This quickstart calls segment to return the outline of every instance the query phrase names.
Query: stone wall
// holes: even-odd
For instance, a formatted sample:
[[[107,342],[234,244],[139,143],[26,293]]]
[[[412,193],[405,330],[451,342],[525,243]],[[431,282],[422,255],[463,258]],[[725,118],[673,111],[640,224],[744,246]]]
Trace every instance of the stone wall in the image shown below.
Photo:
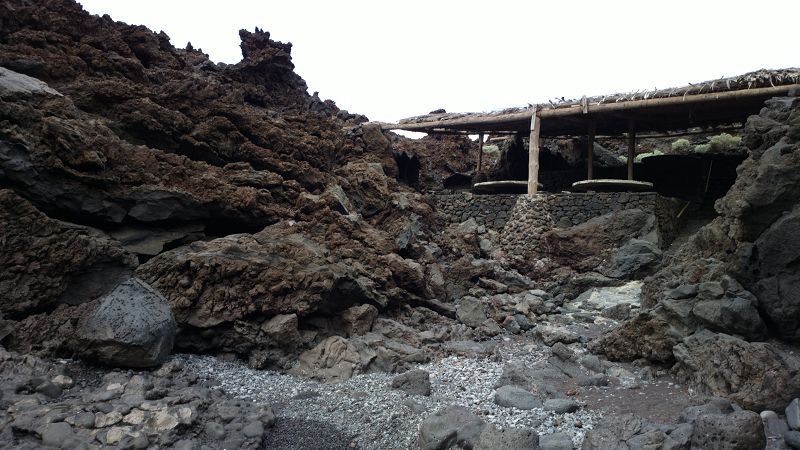
[[[498,231],[503,229],[517,201],[520,196],[507,194],[497,195],[481,195],[463,192],[444,194],[435,194],[436,212],[448,223],[460,223],[472,218],[480,225],[484,225]]]
[[[543,194],[533,197],[524,195],[518,196],[517,202],[503,230],[501,245],[511,254],[525,255],[537,251],[540,235],[551,228],[567,228],[608,213],[628,209],[639,209],[656,214],[663,241],[662,246],[668,245],[675,236],[678,226],[677,215],[681,205],[679,201],[661,196],[653,192],[639,193],[622,192],[618,193],[575,193]]]
[[[443,194],[435,194],[435,202],[437,213],[448,223],[459,223],[472,218],[480,225],[484,225],[498,231],[504,230],[515,239],[534,239],[543,232],[554,227],[563,228],[573,226],[595,217],[614,211],[637,208],[656,214],[665,243],[671,242],[677,230],[677,222],[675,218],[681,205],[674,199],[663,197],[654,192],[636,193],[629,192],[609,193],[562,193],[552,194],[544,193],[531,198],[526,195],[481,195],[464,192]]]

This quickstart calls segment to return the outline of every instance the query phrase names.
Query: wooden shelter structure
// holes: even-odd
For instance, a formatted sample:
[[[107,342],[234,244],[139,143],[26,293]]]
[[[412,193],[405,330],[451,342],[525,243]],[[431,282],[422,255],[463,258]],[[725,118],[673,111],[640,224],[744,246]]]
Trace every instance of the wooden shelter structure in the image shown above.
[[[593,180],[593,150],[595,137],[611,137],[626,134],[628,138],[628,180],[634,180],[633,170],[637,133],[650,133],[645,137],[667,137],[687,135],[687,130],[700,128],[703,133],[729,130],[743,126],[748,116],[758,113],[766,99],[800,91],[800,69],[791,68],[776,70],[761,70],[734,77],[719,79],[677,88],[590,97],[539,104],[485,113],[449,113],[431,114],[404,119],[395,124],[382,124],[384,129],[453,134],[478,134],[481,148],[478,158],[478,169],[482,167],[483,134],[530,133],[529,151],[528,194],[535,194],[538,190],[540,137],[559,138],[586,135],[588,143],[587,154],[587,180]]]

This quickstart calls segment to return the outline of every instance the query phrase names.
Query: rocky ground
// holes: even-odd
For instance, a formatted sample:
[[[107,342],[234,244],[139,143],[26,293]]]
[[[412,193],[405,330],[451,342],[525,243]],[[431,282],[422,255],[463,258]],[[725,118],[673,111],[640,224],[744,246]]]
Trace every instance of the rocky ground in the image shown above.
[[[461,341],[450,348],[448,356],[436,357],[399,375],[383,372],[356,375],[335,384],[268,370],[254,370],[237,358],[177,354],[153,371],[113,371],[78,360],[46,360],[2,351],[2,370],[3,441],[16,448],[35,448],[41,444],[64,448],[94,448],[103,446],[123,448],[206,448],[335,449],[444,448],[452,438],[466,448],[535,448],[519,442],[538,442],[539,448],[612,448],[610,439],[652,443],[660,448],[688,448],[705,438],[692,433],[698,419],[709,414],[743,414],[747,412],[723,399],[710,399],[675,380],[668,371],[645,364],[612,363],[587,352],[584,337],[616,325],[609,312],[637,308],[639,282],[628,286],[590,291],[542,318],[542,324],[518,335],[505,331],[485,341]],[[783,436],[793,412],[788,408],[782,418],[769,413],[733,417],[720,424],[703,425],[729,439],[746,439],[732,448],[751,448],[761,441],[770,448],[787,448]],[[575,333],[575,316],[583,318],[579,327],[587,333]],[[458,429],[473,427],[462,442]],[[745,427],[743,432],[733,433],[730,423]]]

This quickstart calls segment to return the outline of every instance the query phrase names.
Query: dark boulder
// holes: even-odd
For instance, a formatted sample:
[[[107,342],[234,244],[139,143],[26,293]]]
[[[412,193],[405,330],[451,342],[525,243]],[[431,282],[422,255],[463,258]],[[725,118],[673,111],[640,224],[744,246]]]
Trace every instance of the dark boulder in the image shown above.
[[[76,350],[85,357],[96,359],[105,364],[122,367],[151,367],[163,363],[171,352],[177,329],[175,320],[167,300],[146,283],[138,279],[134,278],[120,284],[111,292],[103,298],[78,330],[79,346]]]
[[[431,389],[430,374],[426,371],[417,369],[415,370],[411,370],[395,377],[391,383],[392,388],[400,390],[413,395],[429,396],[431,393]]]
[[[481,434],[487,423],[462,406],[448,406],[423,420],[419,432],[419,445],[424,450],[444,450],[459,445],[465,448],[473,448],[478,443]]]
[[[700,416],[695,420],[692,438],[692,448],[716,448],[730,450],[748,450],[765,448],[767,443],[763,424],[759,414],[752,411],[741,410],[727,415],[709,414]]]
[[[677,363],[672,370],[680,378],[708,394],[728,398],[745,408],[758,411],[767,410],[781,410],[800,390],[800,377],[797,369],[800,365],[795,357],[768,343],[751,343],[735,337],[705,330],[685,338],[681,344],[675,346],[673,350]]]
[[[797,262],[800,258],[800,242],[797,238],[800,234],[800,205],[781,217],[755,241],[750,252],[751,261],[750,270],[754,278],[758,279],[753,288],[753,293],[758,297],[762,311],[783,338],[794,341],[800,340],[800,271],[797,266]]]
[[[640,275],[649,269],[651,269],[659,263],[662,257],[662,251],[657,245],[650,241],[639,239],[631,239],[621,247],[614,255],[607,273],[607,275],[613,278],[630,278]]]

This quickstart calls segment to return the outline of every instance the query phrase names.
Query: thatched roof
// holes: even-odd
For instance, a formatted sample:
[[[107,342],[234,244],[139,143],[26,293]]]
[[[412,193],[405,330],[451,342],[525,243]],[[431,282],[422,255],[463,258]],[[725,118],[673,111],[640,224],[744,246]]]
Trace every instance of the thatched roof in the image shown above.
[[[672,88],[569,99],[562,98],[540,104],[489,112],[428,114],[404,119],[396,124],[385,124],[383,128],[430,132],[449,130],[469,132],[487,131],[524,131],[530,123],[530,116],[534,105],[543,121],[543,134],[573,133],[578,127],[555,124],[548,129],[544,122],[547,117],[559,117],[587,115],[600,119],[599,127],[610,133],[620,132],[626,128],[617,120],[604,120],[598,116],[605,112],[614,111],[616,116],[622,111],[642,124],[637,129],[663,130],[727,124],[745,120],[747,115],[756,113],[765,99],[777,95],[783,95],[791,88],[800,87],[800,68],[788,68],[776,70],[760,70],[733,77],[719,79]],[[658,99],[675,99],[663,101]]]

